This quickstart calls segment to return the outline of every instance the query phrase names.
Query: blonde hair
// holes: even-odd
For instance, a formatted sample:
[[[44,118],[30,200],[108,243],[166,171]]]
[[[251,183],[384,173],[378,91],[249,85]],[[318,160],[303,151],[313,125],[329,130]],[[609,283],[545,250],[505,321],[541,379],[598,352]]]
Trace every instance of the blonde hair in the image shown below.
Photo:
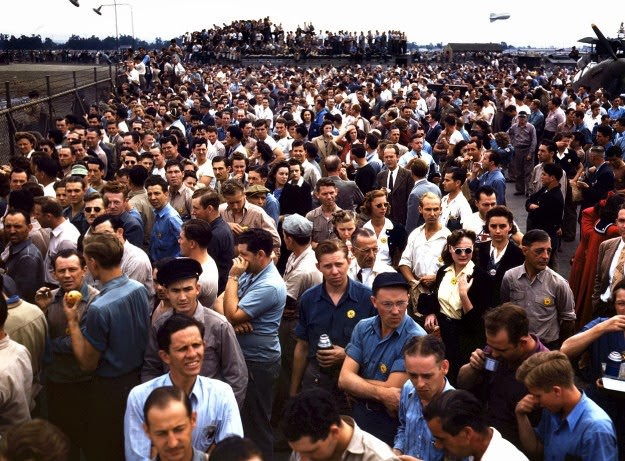
[[[564,353],[557,351],[551,351],[547,352],[540,352],[532,355],[523,362],[516,372],[516,378],[528,388],[538,388],[548,392],[555,386],[570,387],[574,386],[574,374],[573,369],[568,358]]]

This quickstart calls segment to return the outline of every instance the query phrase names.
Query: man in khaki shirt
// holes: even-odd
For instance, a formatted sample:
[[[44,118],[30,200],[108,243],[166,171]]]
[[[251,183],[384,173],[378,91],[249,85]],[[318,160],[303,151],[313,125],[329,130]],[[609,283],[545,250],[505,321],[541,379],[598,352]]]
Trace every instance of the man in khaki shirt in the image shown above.
[[[339,459],[343,461],[359,461],[398,460],[388,445],[358,427],[351,417],[339,415],[337,407],[330,393],[320,389],[312,389],[300,393],[291,399],[287,404],[282,423],[282,429],[289,444],[293,451],[289,461],[300,461],[304,459],[313,459],[317,461],[329,461]]]

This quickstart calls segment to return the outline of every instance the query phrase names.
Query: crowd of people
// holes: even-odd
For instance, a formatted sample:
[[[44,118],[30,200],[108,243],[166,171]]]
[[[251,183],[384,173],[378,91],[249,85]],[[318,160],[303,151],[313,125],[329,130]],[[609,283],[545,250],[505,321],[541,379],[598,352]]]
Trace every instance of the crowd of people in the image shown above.
[[[82,116],[58,117],[49,133],[17,132],[16,154],[0,173],[4,238],[0,333],[0,456],[9,461],[30,450],[42,459],[184,459],[272,460],[275,452],[290,446],[296,459],[469,459],[624,460],[625,422],[621,393],[609,390],[602,366],[616,379],[625,349],[625,161],[625,108],[621,96],[572,85],[566,69],[534,72],[496,63],[441,66],[318,68],[200,66],[174,42],[163,55],[170,66],[158,75],[146,72],[154,56],[142,50],[128,58],[117,92]],[[560,273],[556,256],[562,241],[574,241],[579,230],[580,242],[567,280]],[[515,216],[506,203],[513,199],[525,204],[526,216]],[[269,34],[268,23],[258,22],[253,30]],[[248,26],[238,22],[232,33]]]

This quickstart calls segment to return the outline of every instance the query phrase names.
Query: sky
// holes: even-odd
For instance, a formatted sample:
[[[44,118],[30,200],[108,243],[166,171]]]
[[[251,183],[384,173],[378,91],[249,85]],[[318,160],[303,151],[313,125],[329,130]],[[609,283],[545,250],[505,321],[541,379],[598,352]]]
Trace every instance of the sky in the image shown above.
[[[614,37],[625,15],[615,14],[616,2],[604,0],[563,5],[561,1],[454,0],[422,2],[399,0],[392,2],[318,0],[312,1],[279,1],[239,0],[218,2],[211,0],[127,0],[117,3],[119,35],[131,35],[133,23],[136,37],[150,41],[158,36],[165,40],[185,33],[231,22],[236,19],[258,19],[267,16],[275,23],[282,23],[285,31],[294,30],[305,22],[312,22],[317,29],[335,31],[402,30],[407,33],[408,40],[420,44],[458,42],[503,42],[518,46],[571,48],[581,37],[594,36],[591,26],[594,22],[607,37]],[[17,35],[37,34],[63,42],[71,35],[107,37],[115,35],[114,0],[104,0],[112,4],[102,8],[102,16],[96,15],[91,9],[102,4],[96,0],[79,0],[81,5],[78,9],[67,0],[21,0],[3,2],[0,32]],[[489,13],[509,13],[510,19],[489,23]],[[134,17],[131,22],[131,9]]]

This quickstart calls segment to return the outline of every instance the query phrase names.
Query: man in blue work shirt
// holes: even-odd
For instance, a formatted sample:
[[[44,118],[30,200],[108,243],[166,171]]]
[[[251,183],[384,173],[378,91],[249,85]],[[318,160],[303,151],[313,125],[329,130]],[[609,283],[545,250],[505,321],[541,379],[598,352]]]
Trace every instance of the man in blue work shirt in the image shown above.
[[[404,348],[404,359],[406,372],[409,378],[402,390],[398,415],[400,424],[394,441],[393,450],[397,456],[406,455],[425,460],[434,461],[444,461],[444,450],[435,448],[435,440],[431,433],[423,414],[424,409],[435,397],[448,390],[454,389],[446,378],[450,363],[445,358],[445,347],[443,342],[433,335],[412,337],[406,344]]]
[[[564,353],[557,351],[535,353],[518,368],[516,376],[527,388],[529,393],[517,405],[515,411],[519,429],[519,435],[525,452],[531,459],[564,460],[572,459],[588,461],[593,460],[616,461],[618,457],[615,432],[612,421],[600,407],[577,388],[574,382],[574,373],[568,357]],[[542,407],[542,417],[537,428],[533,428],[527,415],[537,407]]]
[[[179,214],[169,203],[169,187],[166,181],[161,177],[157,175],[152,175],[146,180],[145,185],[149,201],[154,210],[154,223],[152,230],[148,253],[152,262],[155,262],[167,257],[176,257],[180,255],[180,250],[178,239],[182,225],[182,220]]]
[[[352,333],[351,341],[345,349],[346,355],[339,378],[339,386],[356,399],[353,406],[353,416],[356,423],[366,431],[389,444],[393,444],[399,422],[397,412],[399,406],[401,389],[408,378],[402,352],[405,344],[411,337],[426,335],[425,331],[411,318],[405,314],[409,300],[409,285],[400,273],[381,273],[374,279],[372,287],[373,294],[371,300],[378,312],[377,316],[360,321]]]
[[[270,423],[273,397],[281,365],[281,350],[278,335],[279,326],[287,299],[286,284],[272,261],[273,237],[268,230],[254,228],[243,232],[237,236],[237,249],[239,255],[233,262],[223,296],[223,313],[234,327],[248,368],[249,380],[245,399],[241,412],[245,435],[253,440],[260,447],[264,461],[271,461],[273,454],[273,436]]]
[[[321,387],[333,393],[342,413],[349,413],[349,407],[345,394],[338,389],[338,375],[345,356],[345,347],[349,343],[353,329],[360,320],[374,316],[375,311],[371,302],[371,290],[363,284],[348,277],[349,262],[347,246],[342,241],[335,239],[320,242],[315,249],[317,267],[323,276],[323,282],[307,290],[300,298],[299,320],[295,330],[297,342],[294,353],[290,390],[291,396],[296,395],[301,385],[302,389]],[[333,347],[326,350],[319,350],[317,346],[321,334],[327,334]]]

